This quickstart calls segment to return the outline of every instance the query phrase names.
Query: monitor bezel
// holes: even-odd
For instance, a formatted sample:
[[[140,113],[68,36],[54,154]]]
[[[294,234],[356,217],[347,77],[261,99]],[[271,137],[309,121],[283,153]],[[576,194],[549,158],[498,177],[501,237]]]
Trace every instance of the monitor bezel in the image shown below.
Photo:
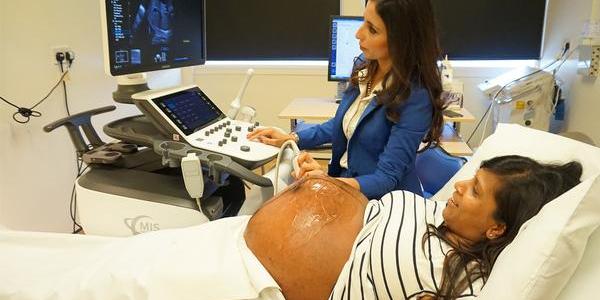
[[[364,18],[361,16],[349,16],[335,15],[331,15],[329,22],[329,37],[328,60],[328,64],[327,69],[328,77],[328,81],[333,82],[344,82],[349,80],[351,78],[341,78],[337,77],[332,79],[331,68],[332,55],[333,31],[333,21],[338,19],[345,20],[355,20],[364,21]]]
[[[101,25],[103,49],[104,69],[106,74],[114,77],[135,74],[157,71],[180,68],[193,66],[204,65],[207,59],[206,34],[206,0],[195,0],[198,1],[202,1],[202,8],[204,16],[202,23],[204,33],[202,39],[202,56],[200,60],[196,60],[192,62],[172,63],[167,65],[143,67],[139,68],[136,72],[122,71],[114,71],[110,60],[110,56],[107,11],[106,9],[108,0],[99,0],[100,4]]]

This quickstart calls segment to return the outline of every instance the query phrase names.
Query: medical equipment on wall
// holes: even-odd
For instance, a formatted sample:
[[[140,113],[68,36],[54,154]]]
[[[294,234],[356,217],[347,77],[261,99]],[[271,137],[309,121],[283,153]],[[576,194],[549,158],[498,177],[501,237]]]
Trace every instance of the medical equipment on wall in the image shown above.
[[[514,123],[541,130],[548,131],[554,107],[554,92],[555,82],[554,77],[551,73],[531,67],[525,67],[519,69],[513,70],[494,79],[480,84],[479,88],[492,99],[493,111],[492,109],[494,128],[500,123]]]
[[[581,43],[578,47],[579,51],[578,70],[578,74],[593,79],[597,78],[600,73],[600,37],[588,37],[581,39]]]

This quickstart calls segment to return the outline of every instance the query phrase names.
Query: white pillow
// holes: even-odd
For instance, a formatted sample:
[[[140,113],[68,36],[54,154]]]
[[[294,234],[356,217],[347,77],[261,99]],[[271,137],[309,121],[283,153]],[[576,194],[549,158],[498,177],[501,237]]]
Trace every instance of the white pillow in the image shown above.
[[[479,296],[484,299],[555,299],[573,274],[584,252],[589,237],[600,224],[600,180],[597,176],[600,172],[600,149],[589,145],[556,135],[511,124],[500,124],[495,133],[486,139],[471,159],[433,198],[440,200],[449,198],[454,189],[453,185],[456,181],[471,178],[479,167],[481,161],[498,156],[515,154],[530,157],[542,162],[564,163],[573,160],[579,161],[583,166],[582,183],[545,206],[540,213],[525,224],[511,245],[501,253],[489,279]]]
[[[556,299],[573,274],[581,260],[590,236],[600,224],[600,177],[588,179],[543,207],[540,213],[525,224],[513,242],[507,246],[498,258],[490,276],[480,295],[481,299]]]
[[[600,260],[598,256],[600,252],[600,229],[596,229],[589,240],[582,258],[574,274],[559,295],[558,299],[565,300],[573,300],[584,299],[586,300],[598,298],[598,281],[600,277]]]
[[[528,128],[514,124],[499,124],[495,132],[484,141],[474,154],[467,164],[441,189],[431,198],[438,200],[447,200],[451,195],[454,190],[453,184],[457,181],[471,178],[479,167],[482,161],[488,159],[498,156],[515,154],[530,157],[543,162],[566,162],[574,160],[578,161],[584,165],[582,180],[587,179],[600,173],[600,148],[576,141],[568,138],[545,132]]]

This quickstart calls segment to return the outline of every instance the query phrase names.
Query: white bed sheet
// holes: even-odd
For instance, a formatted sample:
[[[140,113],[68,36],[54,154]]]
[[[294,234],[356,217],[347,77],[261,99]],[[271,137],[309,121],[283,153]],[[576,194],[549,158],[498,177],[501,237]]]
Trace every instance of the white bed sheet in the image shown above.
[[[250,217],[235,217],[188,228],[152,232],[128,238],[113,238],[60,234],[10,231],[0,231],[0,299],[220,299],[283,299],[278,286],[246,246],[242,235]]]

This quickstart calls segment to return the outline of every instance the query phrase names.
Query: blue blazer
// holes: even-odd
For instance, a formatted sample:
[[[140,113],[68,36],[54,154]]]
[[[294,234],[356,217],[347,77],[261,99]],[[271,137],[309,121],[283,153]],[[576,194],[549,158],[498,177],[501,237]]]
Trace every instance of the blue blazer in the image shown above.
[[[354,178],[359,182],[361,191],[368,199],[379,199],[388,192],[395,190],[407,190],[420,195],[422,191],[415,170],[415,164],[416,152],[425,135],[429,131],[432,121],[433,108],[428,91],[424,88],[414,84],[411,88],[411,94],[405,103],[398,108],[399,120],[396,124],[388,120],[386,116],[386,109],[377,103],[376,97],[372,100],[361,117],[349,144],[342,129],[342,123],[345,113],[360,94],[358,86],[351,86],[345,91],[341,102],[334,117],[325,123],[308,128],[297,133],[299,137],[299,142],[298,146],[302,149],[311,148],[328,143],[332,143],[332,159],[329,165],[329,175],[335,177],[349,177]],[[340,165],[340,159],[348,147],[348,170],[343,169]]]

